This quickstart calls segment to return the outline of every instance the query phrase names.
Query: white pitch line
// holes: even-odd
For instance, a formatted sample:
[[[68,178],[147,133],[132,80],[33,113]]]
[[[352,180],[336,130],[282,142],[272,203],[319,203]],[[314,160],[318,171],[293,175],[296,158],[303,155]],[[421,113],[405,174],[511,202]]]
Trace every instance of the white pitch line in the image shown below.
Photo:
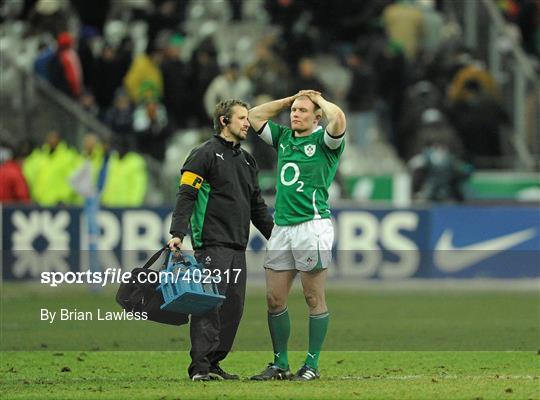
[[[528,380],[533,380],[540,379],[538,376],[524,375],[500,375],[496,376],[484,375],[407,375],[403,376],[347,376],[337,378],[343,380],[410,380],[429,379],[428,378],[444,380],[449,379],[484,379],[488,378],[499,379],[503,379]]]

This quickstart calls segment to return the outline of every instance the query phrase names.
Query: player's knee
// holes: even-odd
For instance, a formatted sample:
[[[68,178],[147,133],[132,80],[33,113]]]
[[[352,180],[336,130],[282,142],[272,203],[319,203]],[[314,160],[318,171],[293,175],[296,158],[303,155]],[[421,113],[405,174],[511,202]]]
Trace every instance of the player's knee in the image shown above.
[[[304,292],[304,294],[305,300],[310,310],[315,310],[321,307],[323,302],[322,298],[315,293],[313,292]]]
[[[272,313],[278,312],[284,310],[286,307],[286,299],[282,298],[278,296],[273,293],[267,293],[267,301],[268,311]]]

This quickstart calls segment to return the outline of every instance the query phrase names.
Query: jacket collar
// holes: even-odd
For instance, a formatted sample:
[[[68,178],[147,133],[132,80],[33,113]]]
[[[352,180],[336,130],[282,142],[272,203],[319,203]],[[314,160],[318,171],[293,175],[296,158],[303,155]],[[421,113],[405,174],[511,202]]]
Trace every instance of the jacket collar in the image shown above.
[[[218,134],[214,134],[214,137],[224,145],[229,148],[235,150],[239,150],[241,145],[240,142],[235,145],[231,142],[225,139],[219,135]]]

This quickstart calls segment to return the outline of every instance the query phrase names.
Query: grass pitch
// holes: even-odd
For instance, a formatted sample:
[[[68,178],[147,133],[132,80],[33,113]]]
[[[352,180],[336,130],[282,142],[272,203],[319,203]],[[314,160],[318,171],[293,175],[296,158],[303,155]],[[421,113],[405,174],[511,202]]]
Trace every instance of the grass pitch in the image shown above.
[[[540,395],[538,375],[539,356],[532,352],[354,352],[332,351],[323,353],[321,363],[322,377],[319,381],[303,382],[253,382],[246,380],[238,382],[190,382],[185,375],[189,355],[184,352],[135,352],[131,351],[67,352],[7,352],[2,355],[1,372],[2,399],[262,399],[517,399],[537,399]],[[245,377],[258,372],[269,358],[269,352],[241,351],[232,353],[222,366]],[[303,361],[304,353],[294,352],[291,356],[291,363],[296,367]]]
[[[407,290],[330,288],[327,295],[331,316],[330,330],[320,362],[322,380],[308,382],[191,382],[187,378],[189,340],[187,327],[171,327],[148,322],[63,321],[52,324],[39,320],[40,307],[55,309],[66,307],[82,310],[119,310],[111,290],[96,294],[70,287],[49,288],[22,284],[3,284],[2,291],[0,398],[7,399],[366,399],[540,399],[540,326],[539,322],[540,298],[538,291]],[[236,340],[235,349],[223,363],[225,369],[246,378],[261,371],[271,359],[270,342],[267,330],[263,289],[254,287],[248,291],[244,317]],[[295,370],[302,364],[307,344],[306,308],[300,291],[296,288],[291,295],[289,306],[292,322],[290,367]]]

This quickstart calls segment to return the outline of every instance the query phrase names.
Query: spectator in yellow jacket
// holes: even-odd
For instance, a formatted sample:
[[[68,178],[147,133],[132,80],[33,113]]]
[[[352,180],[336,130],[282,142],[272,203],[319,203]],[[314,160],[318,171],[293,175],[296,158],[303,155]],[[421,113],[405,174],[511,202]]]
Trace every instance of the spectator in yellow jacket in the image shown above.
[[[129,150],[129,145],[126,140],[122,140],[116,145],[117,151],[114,151],[109,158],[107,174],[104,187],[101,196],[101,205],[108,207],[138,207],[143,205],[147,189],[147,169],[145,160],[142,156]]]
[[[144,86],[151,85],[156,91],[157,97],[160,98],[163,96],[163,78],[160,67],[162,59],[162,52],[161,48],[148,45],[147,52],[139,55],[134,59],[124,79],[124,85],[132,102],[137,104],[143,101],[145,93]]]
[[[69,183],[69,178],[81,162],[81,158],[75,149],[70,148],[65,142],[61,140],[59,133],[53,131],[47,135],[45,143],[42,147],[35,149],[25,160],[23,164],[23,173],[29,185],[32,200],[42,206],[52,206],[60,204],[75,204],[77,196]]]

